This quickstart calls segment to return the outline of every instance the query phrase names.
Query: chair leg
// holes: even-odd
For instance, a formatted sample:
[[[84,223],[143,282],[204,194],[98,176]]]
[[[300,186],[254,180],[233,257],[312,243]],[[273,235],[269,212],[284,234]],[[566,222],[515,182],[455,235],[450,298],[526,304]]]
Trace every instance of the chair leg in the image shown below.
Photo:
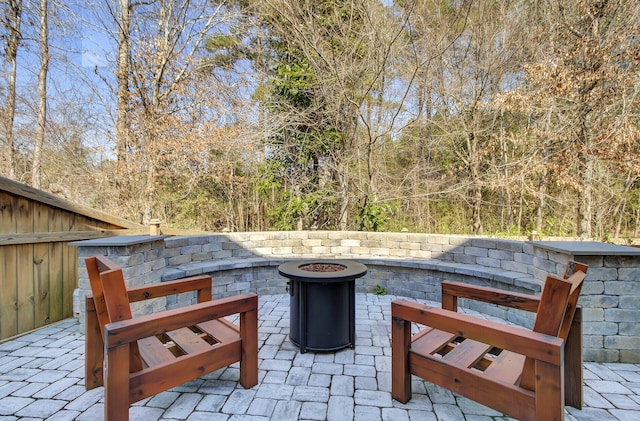
[[[575,313],[566,341],[565,346],[565,404],[581,410],[583,403],[583,376],[582,333],[582,316],[581,308],[577,307]]]
[[[411,322],[393,316],[392,321],[392,397],[400,402],[405,403],[411,398],[411,374],[409,368],[408,356],[409,352],[411,336]]]
[[[103,385],[103,374],[104,352],[104,347],[100,330],[100,325],[92,298],[87,297],[87,308],[85,318],[85,389],[90,390]]]
[[[563,365],[559,366],[540,361],[535,361],[535,399],[536,413],[535,417],[536,421],[560,421],[564,419],[564,384]]]
[[[112,348],[107,351],[106,366],[105,387],[104,391],[105,395],[104,413],[105,421],[129,421],[129,405],[130,401],[129,392],[129,344],[124,345]]]
[[[240,313],[240,332],[242,344],[240,367],[240,384],[247,389],[255,386],[258,382],[258,338],[257,315],[257,310]]]

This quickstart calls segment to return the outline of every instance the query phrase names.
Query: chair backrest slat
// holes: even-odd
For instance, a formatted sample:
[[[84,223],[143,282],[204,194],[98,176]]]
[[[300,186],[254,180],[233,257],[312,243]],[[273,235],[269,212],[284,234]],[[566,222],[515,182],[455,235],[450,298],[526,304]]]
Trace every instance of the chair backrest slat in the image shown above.
[[[563,276],[564,279],[567,279],[579,271],[584,272],[586,275],[588,267],[586,264],[574,261],[569,261],[565,268],[565,272]]]
[[[104,295],[104,298],[110,322],[114,322],[118,321],[127,320],[132,318],[132,314],[125,285],[123,274],[120,268],[115,270],[110,270],[100,273],[100,277]]]
[[[585,277],[585,273],[582,270],[574,272],[567,280],[553,275],[548,275],[540,298],[540,301],[533,328],[533,331],[566,339],[561,334],[568,334],[568,329],[563,333],[563,328],[567,322],[569,327],[573,318],[583,281]],[[522,387],[533,391],[535,387],[535,361],[529,358],[525,360],[519,384]]]
[[[565,270],[564,279],[569,279],[572,283],[572,288],[564,319],[558,336],[563,339],[567,339],[575,314],[578,301],[581,291],[584,279],[586,276],[588,266],[579,262],[569,261]],[[578,272],[582,272],[585,276],[575,276]]]
[[[533,328],[533,331],[553,336],[557,336],[563,321],[567,304],[568,303],[572,285],[569,281],[552,275],[548,275],[540,299],[540,301]]]
[[[91,257],[85,259],[88,274],[100,327],[101,334],[104,342],[104,328],[106,324],[132,318],[132,314],[128,298],[122,269],[109,259],[99,255]],[[137,342],[130,344],[130,372],[142,371],[143,365]]]
[[[111,269],[118,267],[114,263],[102,256],[93,256],[85,259],[85,262],[89,278],[91,290],[100,326],[100,332],[104,341],[104,326],[110,322],[104,299],[104,295],[100,278],[100,274],[102,271],[109,270],[108,265],[110,264],[114,266]]]

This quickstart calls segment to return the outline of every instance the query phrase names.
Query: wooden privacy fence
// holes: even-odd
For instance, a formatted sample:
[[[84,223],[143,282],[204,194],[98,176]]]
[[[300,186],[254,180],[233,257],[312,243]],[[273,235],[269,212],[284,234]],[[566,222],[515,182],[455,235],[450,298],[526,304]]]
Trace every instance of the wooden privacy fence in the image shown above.
[[[67,246],[68,242],[122,234],[148,233],[148,228],[61,199],[52,195],[5,178],[0,177],[0,341],[60,320],[73,316],[73,292],[77,285],[77,248]]]

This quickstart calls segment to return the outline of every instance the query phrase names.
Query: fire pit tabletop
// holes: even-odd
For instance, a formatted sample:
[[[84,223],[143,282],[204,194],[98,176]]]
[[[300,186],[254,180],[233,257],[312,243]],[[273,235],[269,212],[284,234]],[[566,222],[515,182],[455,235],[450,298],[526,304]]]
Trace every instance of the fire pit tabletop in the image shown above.
[[[333,259],[312,259],[308,260],[300,260],[288,262],[283,264],[278,267],[279,274],[293,280],[307,282],[341,282],[348,279],[353,279],[361,277],[365,275],[367,271],[367,267],[363,264],[349,260]],[[331,266],[331,270],[322,270],[322,265]],[[341,267],[341,269],[336,270],[335,266]]]

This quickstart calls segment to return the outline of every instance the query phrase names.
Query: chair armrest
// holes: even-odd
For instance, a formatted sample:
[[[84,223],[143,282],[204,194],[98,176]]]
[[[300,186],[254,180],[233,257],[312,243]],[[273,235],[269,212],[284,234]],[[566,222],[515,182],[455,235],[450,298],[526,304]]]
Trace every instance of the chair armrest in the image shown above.
[[[457,312],[457,298],[464,298],[514,308],[531,312],[537,312],[540,299],[538,296],[507,291],[495,288],[478,286],[459,282],[447,281],[442,281],[442,297],[443,308]]]
[[[166,282],[162,282],[158,284],[146,285],[128,288],[127,293],[130,302],[135,302],[170,295],[194,291],[209,291],[208,298],[199,299],[199,302],[211,300],[211,296],[212,280],[211,276],[206,275],[202,275]]]
[[[434,308],[421,304],[404,300],[393,300],[392,305],[392,316],[394,320],[400,319],[453,333],[457,335],[518,353],[536,360],[544,361],[551,364],[560,365],[562,360],[564,341],[554,336],[546,335],[531,331],[527,329],[486,320],[444,309]]]
[[[126,320],[110,323],[105,326],[105,345],[110,348],[134,342],[140,339],[161,334],[165,332],[230,315],[255,311],[257,316],[258,296],[252,293],[248,293],[178,308],[158,313],[141,316]]]

